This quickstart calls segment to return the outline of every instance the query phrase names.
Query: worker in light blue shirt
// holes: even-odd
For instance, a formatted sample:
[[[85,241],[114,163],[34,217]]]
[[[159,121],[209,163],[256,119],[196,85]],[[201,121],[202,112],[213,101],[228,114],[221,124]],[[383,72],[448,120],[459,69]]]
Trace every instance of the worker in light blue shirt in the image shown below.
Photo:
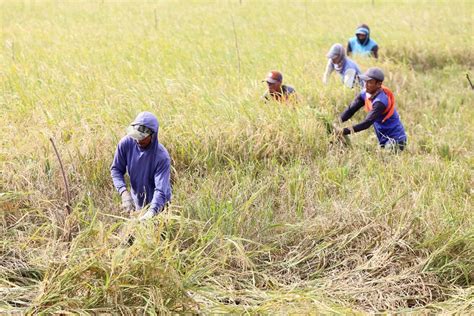
[[[167,151],[163,145],[159,143],[158,138],[159,123],[157,119],[151,112],[141,112],[131,124],[127,131],[127,135],[121,139],[116,150],[111,169],[111,174],[114,185],[122,199],[122,207],[128,212],[138,211],[149,205],[147,212],[139,218],[142,220],[148,219],[160,213],[171,199],[170,170],[170,157]],[[130,179],[131,192],[128,191],[124,176],[127,171]]]
[[[358,26],[355,33],[355,36],[349,39],[347,46],[347,53],[350,57],[352,53],[354,55],[368,56],[372,56],[378,59],[378,52],[379,48],[377,44],[370,36],[370,29],[368,25],[364,24]]]

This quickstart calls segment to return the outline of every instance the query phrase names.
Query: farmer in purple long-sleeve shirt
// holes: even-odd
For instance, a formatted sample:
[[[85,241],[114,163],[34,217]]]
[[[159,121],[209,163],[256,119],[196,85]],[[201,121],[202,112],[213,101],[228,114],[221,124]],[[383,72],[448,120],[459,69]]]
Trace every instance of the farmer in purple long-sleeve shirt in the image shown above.
[[[127,130],[128,134],[120,140],[114,158],[111,168],[111,174],[114,185],[121,196],[122,200],[122,206],[125,210],[130,212],[140,210],[149,204],[148,211],[139,220],[144,220],[153,217],[162,211],[171,198],[170,171],[170,157],[163,145],[159,143],[158,138],[159,123],[156,117],[150,112],[141,112],[131,124]],[[124,177],[125,172],[129,173],[131,188],[131,195],[127,188]]]

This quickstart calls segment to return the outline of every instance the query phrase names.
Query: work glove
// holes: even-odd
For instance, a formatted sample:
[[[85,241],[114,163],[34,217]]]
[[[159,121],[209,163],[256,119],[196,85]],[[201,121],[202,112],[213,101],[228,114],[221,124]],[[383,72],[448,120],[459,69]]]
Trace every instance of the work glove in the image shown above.
[[[157,210],[155,209],[150,209],[138,219],[141,221],[144,221],[149,219],[157,215],[163,211],[164,207],[162,207]]]
[[[155,210],[150,209],[138,219],[140,220],[138,221],[144,221],[150,219],[158,214],[157,213]]]
[[[134,203],[131,194],[126,190],[124,191],[123,191],[121,195],[122,203],[122,207],[124,211],[124,212],[128,212],[128,213],[134,210]]]

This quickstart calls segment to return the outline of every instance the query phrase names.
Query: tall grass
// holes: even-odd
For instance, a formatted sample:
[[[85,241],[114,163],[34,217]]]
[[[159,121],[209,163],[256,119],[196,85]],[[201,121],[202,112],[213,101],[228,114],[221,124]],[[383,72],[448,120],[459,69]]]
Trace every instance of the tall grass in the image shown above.
[[[473,129],[473,95],[464,74],[472,71],[472,3],[391,1],[271,3],[261,1],[124,3],[106,2],[2,2],[1,8],[0,93],[0,215],[0,310],[28,313],[107,313],[218,312],[255,313],[328,312],[341,313],[417,311],[451,313],[472,313],[474,303],[474,222],[472,197]],[[407,152],[393,154],[379,150],[371,130],[352,137],[352,148],[331,145],[325,123],[334,120],[355,95],[333,78],[328,87],[321,84],[326,52],[333,42],[345,42],[360,22],[368,23],[381,48],[381,60],[356,59],[363,69],[378,64],[387,74],[386,84],[395,91],[400,114],[409,136]],[[116,144],[135,115],[144,110],[155,112],[161,123],[160,140],[168,149],[173,161],[173,202],[168,211],[146,224],[124,219],[108,171]],[[259,81],[271,69],[282,70],[285,82],[295,86],[303,102],[295,108],[258,101],[265,88]],[[60,168],[48,138],[52,137],[58,146],[70,182],[73,213],[66,217],[65,194]],[[129,233],[137,237],[133,247],[123,246]]]

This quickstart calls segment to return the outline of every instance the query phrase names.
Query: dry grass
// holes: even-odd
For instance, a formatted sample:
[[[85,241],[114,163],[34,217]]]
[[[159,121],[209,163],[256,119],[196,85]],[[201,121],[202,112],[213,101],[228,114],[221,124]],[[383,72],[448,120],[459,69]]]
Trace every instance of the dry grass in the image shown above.
[[[472,187],[474,96],[465,79],[465,72],[472,72],[470,41],[472,3],[387,3],[279,3],[279,10],[269,11],[265,3],[259,1],[223,4],[171,2],[133,4],[101,2],[66,3],[46,2],[25,3],[1,2],[0,120],[6,123],[0,131],[0,311],[24,313],[112,313],[131,314],[175,312],[208,313],[334,313],[403,312],[471,314],[474,309],[474,227]],[[387,70],[387,84],[396,92],[399,110],[411,140],[406,153],[392,154],[377,149],[371,131],[352,137],[352,147],[338,146],[326,132],[328,126],[355,94],[334,80],[326,87],[318,80],[325,66],[324,54],[331,44],[349,37],[358,22],[346,23],[355,16],[383,17],[367,21],[381,45],[381,61],[356,59],[364,69],[373,63]],[[161,123],[160,141],[168,148],[173,160],[173,202],[168,211],[146,225],[122,217],[109,174],[113,151],[127,124],[142,109],[157,113]],[[294,85],[303,98],[300,107],[258,103],[263,88],[258,81],[269,69],[281,69],[288,83]],[[63,179],[48,137],[54,138],[64,161],[72,198],[73,214],[66,216]],[[280,21],[272,38],[263,27],[269,21]],[[124,246],[130,233],[136,235],[133,247]]]

